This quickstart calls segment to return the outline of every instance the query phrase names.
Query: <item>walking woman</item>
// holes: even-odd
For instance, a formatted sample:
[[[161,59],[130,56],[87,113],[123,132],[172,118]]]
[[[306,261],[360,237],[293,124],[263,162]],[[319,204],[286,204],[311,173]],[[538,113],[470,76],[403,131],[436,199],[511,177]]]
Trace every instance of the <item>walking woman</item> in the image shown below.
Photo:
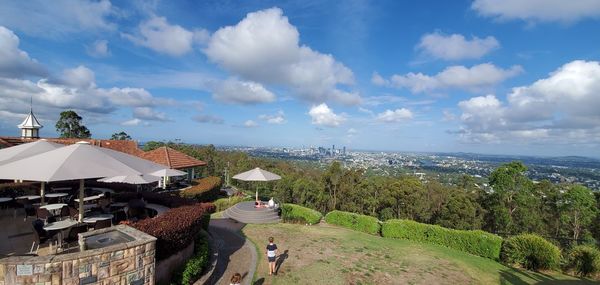
[[[266,253],[269,265],[269,275],[276,274],[275,270],[277,251],[277,247],[275,243],[274,245],[274,239],[273,237],[269,237],[269,243],[266,248]]]

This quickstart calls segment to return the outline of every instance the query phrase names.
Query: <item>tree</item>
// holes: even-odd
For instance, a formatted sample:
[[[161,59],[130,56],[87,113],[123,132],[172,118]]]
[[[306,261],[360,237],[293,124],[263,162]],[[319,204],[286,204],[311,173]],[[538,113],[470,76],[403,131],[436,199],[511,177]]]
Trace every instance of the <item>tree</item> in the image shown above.
[[[328,193],[330,197],[330,210],[337,210],[337,197],[340,186],[343,173],[343,169],[339,161],[334,161],[323,175],[323,180],[325,188]]]
[[[90,138],[91,134],[87,127],[82,124],[82,118],[76,112],[72,110],[60,112],[60,117],[56,124],[56,129],[60,134],[60,138]]]
[[[112,134],[111,139],[112,140],[132,140],[132,139],[128,134],[123,131],[120,131],[122,132]]]
[[[579,239],[584,231],[588,229],[596,215],[597,211],[596,202],[595,198],[591,190],[581,185],[573,185],[564,193],[562,201],[561,221],[569,227],[573,239]]]

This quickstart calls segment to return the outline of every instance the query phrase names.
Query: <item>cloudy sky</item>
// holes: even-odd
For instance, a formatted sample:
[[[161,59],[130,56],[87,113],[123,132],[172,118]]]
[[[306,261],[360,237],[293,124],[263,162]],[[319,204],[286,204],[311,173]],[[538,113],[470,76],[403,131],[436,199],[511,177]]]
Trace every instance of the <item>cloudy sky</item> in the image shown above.
[[[345,145],[351,149],[414,151],[457,151],[506,154],[565,155],[600,156],[600,0],[362,1],[112,1],[38,1],[4,1],[0,8],[0,135],[18,136],[16,125],[22,121],[33,97],[34,110],[44,126],[41,136],[56,136],[54,125],[61,110],[75,109],[96,138],[105,138],[122,129],[138,140],[180,140],[191,143],[227,145],[274,146]]]

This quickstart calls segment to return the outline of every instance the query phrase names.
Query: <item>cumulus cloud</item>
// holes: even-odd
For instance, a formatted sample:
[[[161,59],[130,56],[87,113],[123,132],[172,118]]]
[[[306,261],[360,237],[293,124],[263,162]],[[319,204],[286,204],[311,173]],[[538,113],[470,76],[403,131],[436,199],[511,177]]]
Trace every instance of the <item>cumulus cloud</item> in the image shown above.
[[[49,1],[41,0],[34,0],[30,1],[6,1],[2,3],[2,9],[0,9],[0,24],[9,27],[14,30],[21,31],[30,35],[49,38],[63,38],[70,34],[83,32],[88,33],[98,31],[108,31],[116,29],[116,25],[109,20],[110,16],[115,13],[115,9],[108,0],[95,1],[91,0],[76,1],[64,0]],[[23,11],[27,11],[25,15]]]
[[[110,51],[108,47],[108,41],[106,40],[98,40],[88,46],[86,46],[86,53],[91,56],[94,57],[100,58],[101,57],[106,57],[110,56]]]
[[[523,71],[522,67],[517,65],[511,67],[507,69],[500,68],[490,63],[483,63],[472,67],[458,66],[449,66],[442,71],[434,75],[428,75],[421,73],[415,73],[411,72],[404,75],[392,75],[390,79],[374,80],[373,83],[384,86],[409,89],[414,93],[425,93],[451,89],[465,90],[472,92],[480,92],[488,89],[507,79],[522,73]]]
[[[448,60],[479,59],[493,50],[499,48],[500,44],[494,37],[490,36],[483,38],[473,37],[469,40],[462,35],[458,34],[446,35],[438,32],[423,35],[417,47],[423,54],[437,59]]]
[[[133,113],[134,118],[143,119],[141,120],[160,121],[169,121],[165,113],[156,111],[150,107],[138,107],[134,108]]]
[[[324,103],[311,107],[308,114],[312,119],[312,124],[316,125],[332,127],[336,127],[343,123],[346,119],[342,116],[337,114]]]
[[[90,69],[82,65],[78,66],[79,67],[64,70],[62,75],[58,81],[70,87],[83,88],[92,88],[96,87],[95,80],[95,76],[94,72]]]
[[[197,115],[192,118],[192,120],[193,120],[200,123],[220,124],[222,124],[224,123],[224,119],[220,117],[212,115]]]
[[[167,22],[167,18],[154,16],[148,20],[141,23],[138,27],[138,31],[134,34],[121,33],[121,35],[135,44],[149,48],[157,52],[173,56],[181,56],[188,53],[192,50],[195,43],[203,43],[209,38],[207,30],[198,30],[190,31],[178,25],[174,25]]]
[[[244,122],[243,126],[247,128],[251,128],[258,127],[258,125],[255,121],[251,120],[248,120]]]
[[[250,104],[267,103],[275,101],[276,97],[273,93],[266,89],[262,84],[250,81],[242,81],[231,78],[226,80],[220,81],[212,85],[213,99],[226,103],[250,105]]]
[[[413,114],[409,109],[403,108],[399,108],[401,109],[391,110],[386,110],[383,112],[378,114],[376,118],[377,121],[388,123],[393,123],[404,122],[413,118]]]
[[[479,96],[460,102],[458,105],[462,112],[460,119],[462,123],[462,127],[459,133],[465,140],[478,142],[527,141],[554,143],[600,143],[600,111],[600,63],[596,61],[581,61],[577,60],[566,64],[549,74],[547,78],[541,79],[530,85],[513,88],[503,102],[493,95]]]
[[[143,122],[142,120],[137,118],[132,118],[134,119],[128,120],[126,121],[121,123],[121,125],[126,126],[136,126]]]
[[[30,75],[41,76],[45,75],[45,70],[35,59],[31,59],[27,53],[19,48],[20,40],[12,31],[0,25],[0,76],[5,77],[18,78]]]
[[[311,102],[334,101],[346,104],[356,104],[361,103],[359,93],[346,91],[338,88],[342,85],[346,86],[354,84],[354,77],[352,71],[341,63],[335,60],[332,55],[319,53],[307,46],[299,44],[299,32],[287,19],[280,8],[272,8],[265,10],[250,13],[235,26],[226,26],[216,31],[211,37],[204,51],[208,58],[224,69],[244,79],[266,84],[276,84],[290,88],[295,95],[304,100]]]
[[[286,123],[285,115],[283,111],[281,110],[279,110],[276,114],[272,115],[263,114],[259,116],[259,119],[263,120],[270,124],[282,124]]]
[[[592,0],[569,1],[557,0],[505,0],[501,1],[491,0],[475,0],[470,7],[482,16],[489,17],[504,21],[509,20],[522,20],[530,22],[561,22],[566,23],[575,22],[587,18],[596,18],[600,17],[600,1]]]

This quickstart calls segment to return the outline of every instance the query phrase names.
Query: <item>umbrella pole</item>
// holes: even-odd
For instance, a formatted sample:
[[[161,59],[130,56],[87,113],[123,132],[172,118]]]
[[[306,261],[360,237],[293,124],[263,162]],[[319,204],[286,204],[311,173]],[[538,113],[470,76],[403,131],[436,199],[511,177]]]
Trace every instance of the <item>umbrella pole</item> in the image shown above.
[[[44,205],[45,201],[45,182],[41,182],[40,197],[41,195],[41,205]]]
[[[84,202],[84,195],[85,197],[84,190],[84,179],[80,179],[79,188],[79,210],[78,221],[81,222],[82,222],[84,213],[84,206],[83,208]]]

